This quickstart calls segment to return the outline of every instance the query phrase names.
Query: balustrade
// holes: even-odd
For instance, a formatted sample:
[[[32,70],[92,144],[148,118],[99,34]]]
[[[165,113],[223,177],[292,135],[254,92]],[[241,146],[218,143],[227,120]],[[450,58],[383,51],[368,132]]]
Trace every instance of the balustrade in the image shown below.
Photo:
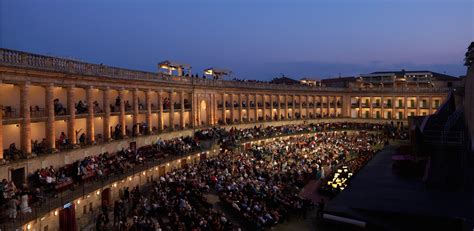
[[[144,80],[160,82],[168,82],[197,85],[203,85],[209,87],[234,87],[260,89],[289,90],[303,90],[341,92],[347,91],[347,88],[326,87],[322,87],[306,85],[294,85],[274,84],[266,82],[248,81],[235,81],[207,79],[187,77],[173,76],[161,73],[156,73],[112,67],[101,64],[92,64],[74,60],[34,54],[6,49],[0,49],[0,62],[4,65],[25,67],[29,67],[39,69],[57,71],[62,71],[70,73],[88,75],[109,77],[119,79]],[[390,88],[378,88],[366,89],[354,88],[349,91],[357,92],[359,91],[368,92],[366,91],[375,92],[446,92],[449,88],[424,88],[420,89]]]

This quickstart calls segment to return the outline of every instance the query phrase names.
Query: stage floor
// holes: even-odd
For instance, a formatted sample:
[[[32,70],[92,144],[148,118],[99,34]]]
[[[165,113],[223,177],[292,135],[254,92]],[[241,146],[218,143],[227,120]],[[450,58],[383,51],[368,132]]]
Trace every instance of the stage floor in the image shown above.
[[[392,230],[435,230],[444,230],[446,226],[451,230],[474,230],[474,192],[446,192],[426,189],[420,179],[401,178],[392,171],[392,162],[391,157],[396,153],[396,149],[399,143],[393,143],[380,152],[362,168],[360,172],[354,176],[349,186],[326,205],[326,212],[365,221],[369,224],[375,225],[377,229]],[[460,227],[457,218],[466,220],[467,226]]]

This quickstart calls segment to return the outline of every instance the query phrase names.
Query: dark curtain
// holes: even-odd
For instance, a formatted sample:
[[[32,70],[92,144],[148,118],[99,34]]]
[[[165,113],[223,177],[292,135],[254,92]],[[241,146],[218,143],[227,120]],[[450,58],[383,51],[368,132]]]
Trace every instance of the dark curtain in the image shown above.
[[[77,231],[77,227],[75,213],[75,205],[73,204],[68,208],[62,209],[59,214],[60,224],[60,230],[63,231]]]

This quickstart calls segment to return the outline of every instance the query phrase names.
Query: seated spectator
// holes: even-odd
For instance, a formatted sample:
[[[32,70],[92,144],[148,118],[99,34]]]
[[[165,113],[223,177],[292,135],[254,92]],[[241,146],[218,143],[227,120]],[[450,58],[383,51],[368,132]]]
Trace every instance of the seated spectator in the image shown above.
[[[59,99],[54,99],[54,107],[55,115],[64,115],[66,114],[66,110],[63,106],[61,102],[60,103]]]

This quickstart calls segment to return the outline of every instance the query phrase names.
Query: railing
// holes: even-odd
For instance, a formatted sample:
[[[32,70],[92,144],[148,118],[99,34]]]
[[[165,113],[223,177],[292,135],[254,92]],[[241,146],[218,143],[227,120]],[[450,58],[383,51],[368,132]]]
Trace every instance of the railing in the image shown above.
[[[47,56],[12,50],[2,48],[0,51],[0,61],[1,65],[39,69],[44,70],[65,72],[75,74],[114,78],[117,79],[138,80],[142,80],[160,82],[169,82],[174,84],[178,83],[192,85],[200,85],[206,87],[250,88],[257,89],[290,90],[302,90],[328,92],[342,92],[346,91],[363,92],[373,91],[380,92],[447,92],[449,88],[404,89],[393,88],[381,89],[339,88],[333,87],[321,87],[306,85],[295,85],[273,84],[267,82],[249,81],[232,81],[172,76],[162,73],[157,73],[113,67],[100,64],[94,64],[62,58]]]
[[[3,118],[5,119],[18,118],[18,114],[15,108],[13,108],[9,106],[8,106],[4,108],[2,108],[4,109],[0,112],[3,113]]]
[[[31,107],[30,111],[31,117],[43,117],[45,116],[45,112],[44,108],[36,107]]]

